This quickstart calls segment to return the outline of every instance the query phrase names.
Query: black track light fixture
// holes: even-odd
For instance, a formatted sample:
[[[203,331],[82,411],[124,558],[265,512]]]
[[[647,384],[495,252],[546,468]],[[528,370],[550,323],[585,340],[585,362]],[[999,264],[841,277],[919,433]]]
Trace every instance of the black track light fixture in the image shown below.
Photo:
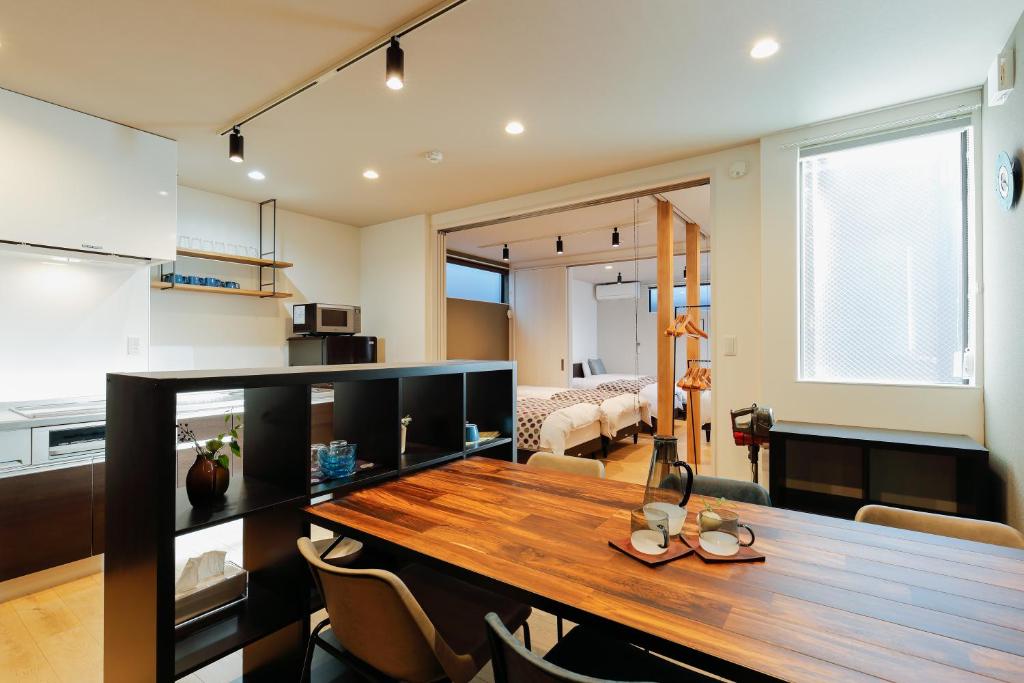
[[[400,45],[397,37],[392,37],[389,46],[386,51],[386,83],[387,87],[393,90],[401,90],[404,86],[404,53]]]
[[[229,159],[234,162],[239,163],[244,162],[244,138],[238,126],[234,126],[229,137]]]
[[[564,247],[562,238],[559,234],[556,241],[556,254],[561,255],[564,253]]]
[[[612,248],[616,248],[620,246],[620,235],[617,227],[613,228],[612,241]]]
[[[510,259],[510,253],[509,249],[508,244],[505,244],[502,251],[502,257],[503,261],[508,262]]]
[[[619,284],[623,283],[623,277],[621,271],[619,271],[617,277],[617,283]]]

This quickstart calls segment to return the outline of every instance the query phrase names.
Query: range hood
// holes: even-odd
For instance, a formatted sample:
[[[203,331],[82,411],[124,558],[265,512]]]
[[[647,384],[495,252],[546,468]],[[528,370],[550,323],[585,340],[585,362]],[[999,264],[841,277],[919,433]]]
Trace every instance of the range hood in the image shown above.
[[[66,258],[134,259],[137,264],[174,260],[176,248],[176,141],[5,90],[0,89],[0,149],[4,149],[4,163],[0,165],[0,242],[21,249],[59,250]]]

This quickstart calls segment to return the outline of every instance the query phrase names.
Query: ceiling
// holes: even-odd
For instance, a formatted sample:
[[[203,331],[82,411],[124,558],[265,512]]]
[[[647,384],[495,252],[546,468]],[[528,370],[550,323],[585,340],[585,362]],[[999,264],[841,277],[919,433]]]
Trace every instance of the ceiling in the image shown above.
[[[516,267],[542,265],[547,262],[605,261],[622,257],[632,252],[635,245],[645,253],[656,245],[656,207],[654,198],[644,197],[634,200],[626,200],[450,233],[447,237],[446,247],[451,250],[495,260],[502,259],[502,245],[509,243],[511,266]],[[685,217],[699,225],[705,234],[711,232],[710,185],[672,191],[665,196]],[[685,241],[680,219],[675,222],[677,248],[681,249]],[[560,259],[555,252],[555,240],[560,234],[563,239],[565,255]],[[620,247],[613,249],[611,244],[613,227],[619,227]],[[634,216],[637,228],[634,234]]]
[[[570,277],[575,280],[598,284],[607,283],[616,281],[617,274],[621,272],[625,281],[636,280],[642,283],[652,283],[656,281],[657,259],[652,258],[637,260],[617,261],[605,264],[593,264],[582,266],[576,266],[569,269]],[[683,273],[685,262],[685,257],[676,255],[673,260],[673,277],[675,282],[684,282]],[[702,270],[702,279],[708,281],[710,274]]]
[[[517,0],[473,0],[404,38],[407,86],[397,93],[383,87],[383,54],[376,54],[246,126],[246,164],[230,164],[220,132],[235,119],[337,62],[435,4],[419,1],[360,2],[356,0],[179,0],[160,4],[125,0],[6,2],[0,17],[0,86],[178,139],[180,183],[254,201],[276,196],[283,207],[360,226],[419,213],[432,213],[668,161],[741,143],[781,129],[978,85],[1024,7],[1024,0],[815,0],[703,2],[696,0]],[[783,46],[776,56],[758,62],[747,56],[752,42],[773,34]],[[506,120],[522,119],[527,131],[516,138],[503,133]],[[431,148],[443,151],[445,162],[434,166],[421,157]],[[377,182],[360,177],[368,166],[380,171]],[[262,170],[268,179],[254,183],[245,172]]]

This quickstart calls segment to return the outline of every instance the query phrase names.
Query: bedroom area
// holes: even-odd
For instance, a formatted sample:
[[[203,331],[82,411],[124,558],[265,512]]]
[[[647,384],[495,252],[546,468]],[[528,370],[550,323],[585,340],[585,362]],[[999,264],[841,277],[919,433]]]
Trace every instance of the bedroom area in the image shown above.
[[[712,365],[711,186],[707,179],[687,180],[654,193],[616,197],[586,206],[569,205],[493,223],[443,231],[448,360],[513,360],[517,362],[517,447],[521,461],[540,451],[602,461],[610,476],[635,481],[643,479],[654,433],[678,436],[681,456],[703,473],[714,474]],[[657,345],[667,325],[658,325],[658,205],[669,211],[676,228],[664,262],[673,283],[668,316],[684,331],[671,340],[673,385],[667,388],[671,407],[659,412]]]

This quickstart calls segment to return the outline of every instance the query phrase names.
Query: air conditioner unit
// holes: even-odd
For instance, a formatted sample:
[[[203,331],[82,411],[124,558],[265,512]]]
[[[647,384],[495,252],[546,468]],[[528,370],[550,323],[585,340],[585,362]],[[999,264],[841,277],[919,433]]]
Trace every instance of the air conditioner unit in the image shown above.
[[[595,286],[595,296],[598,301],[621,299],[631,299],[638,298],[639,294],[639,283],[633,282],[626,282],[622,283],[618,283],[600,284]]]

